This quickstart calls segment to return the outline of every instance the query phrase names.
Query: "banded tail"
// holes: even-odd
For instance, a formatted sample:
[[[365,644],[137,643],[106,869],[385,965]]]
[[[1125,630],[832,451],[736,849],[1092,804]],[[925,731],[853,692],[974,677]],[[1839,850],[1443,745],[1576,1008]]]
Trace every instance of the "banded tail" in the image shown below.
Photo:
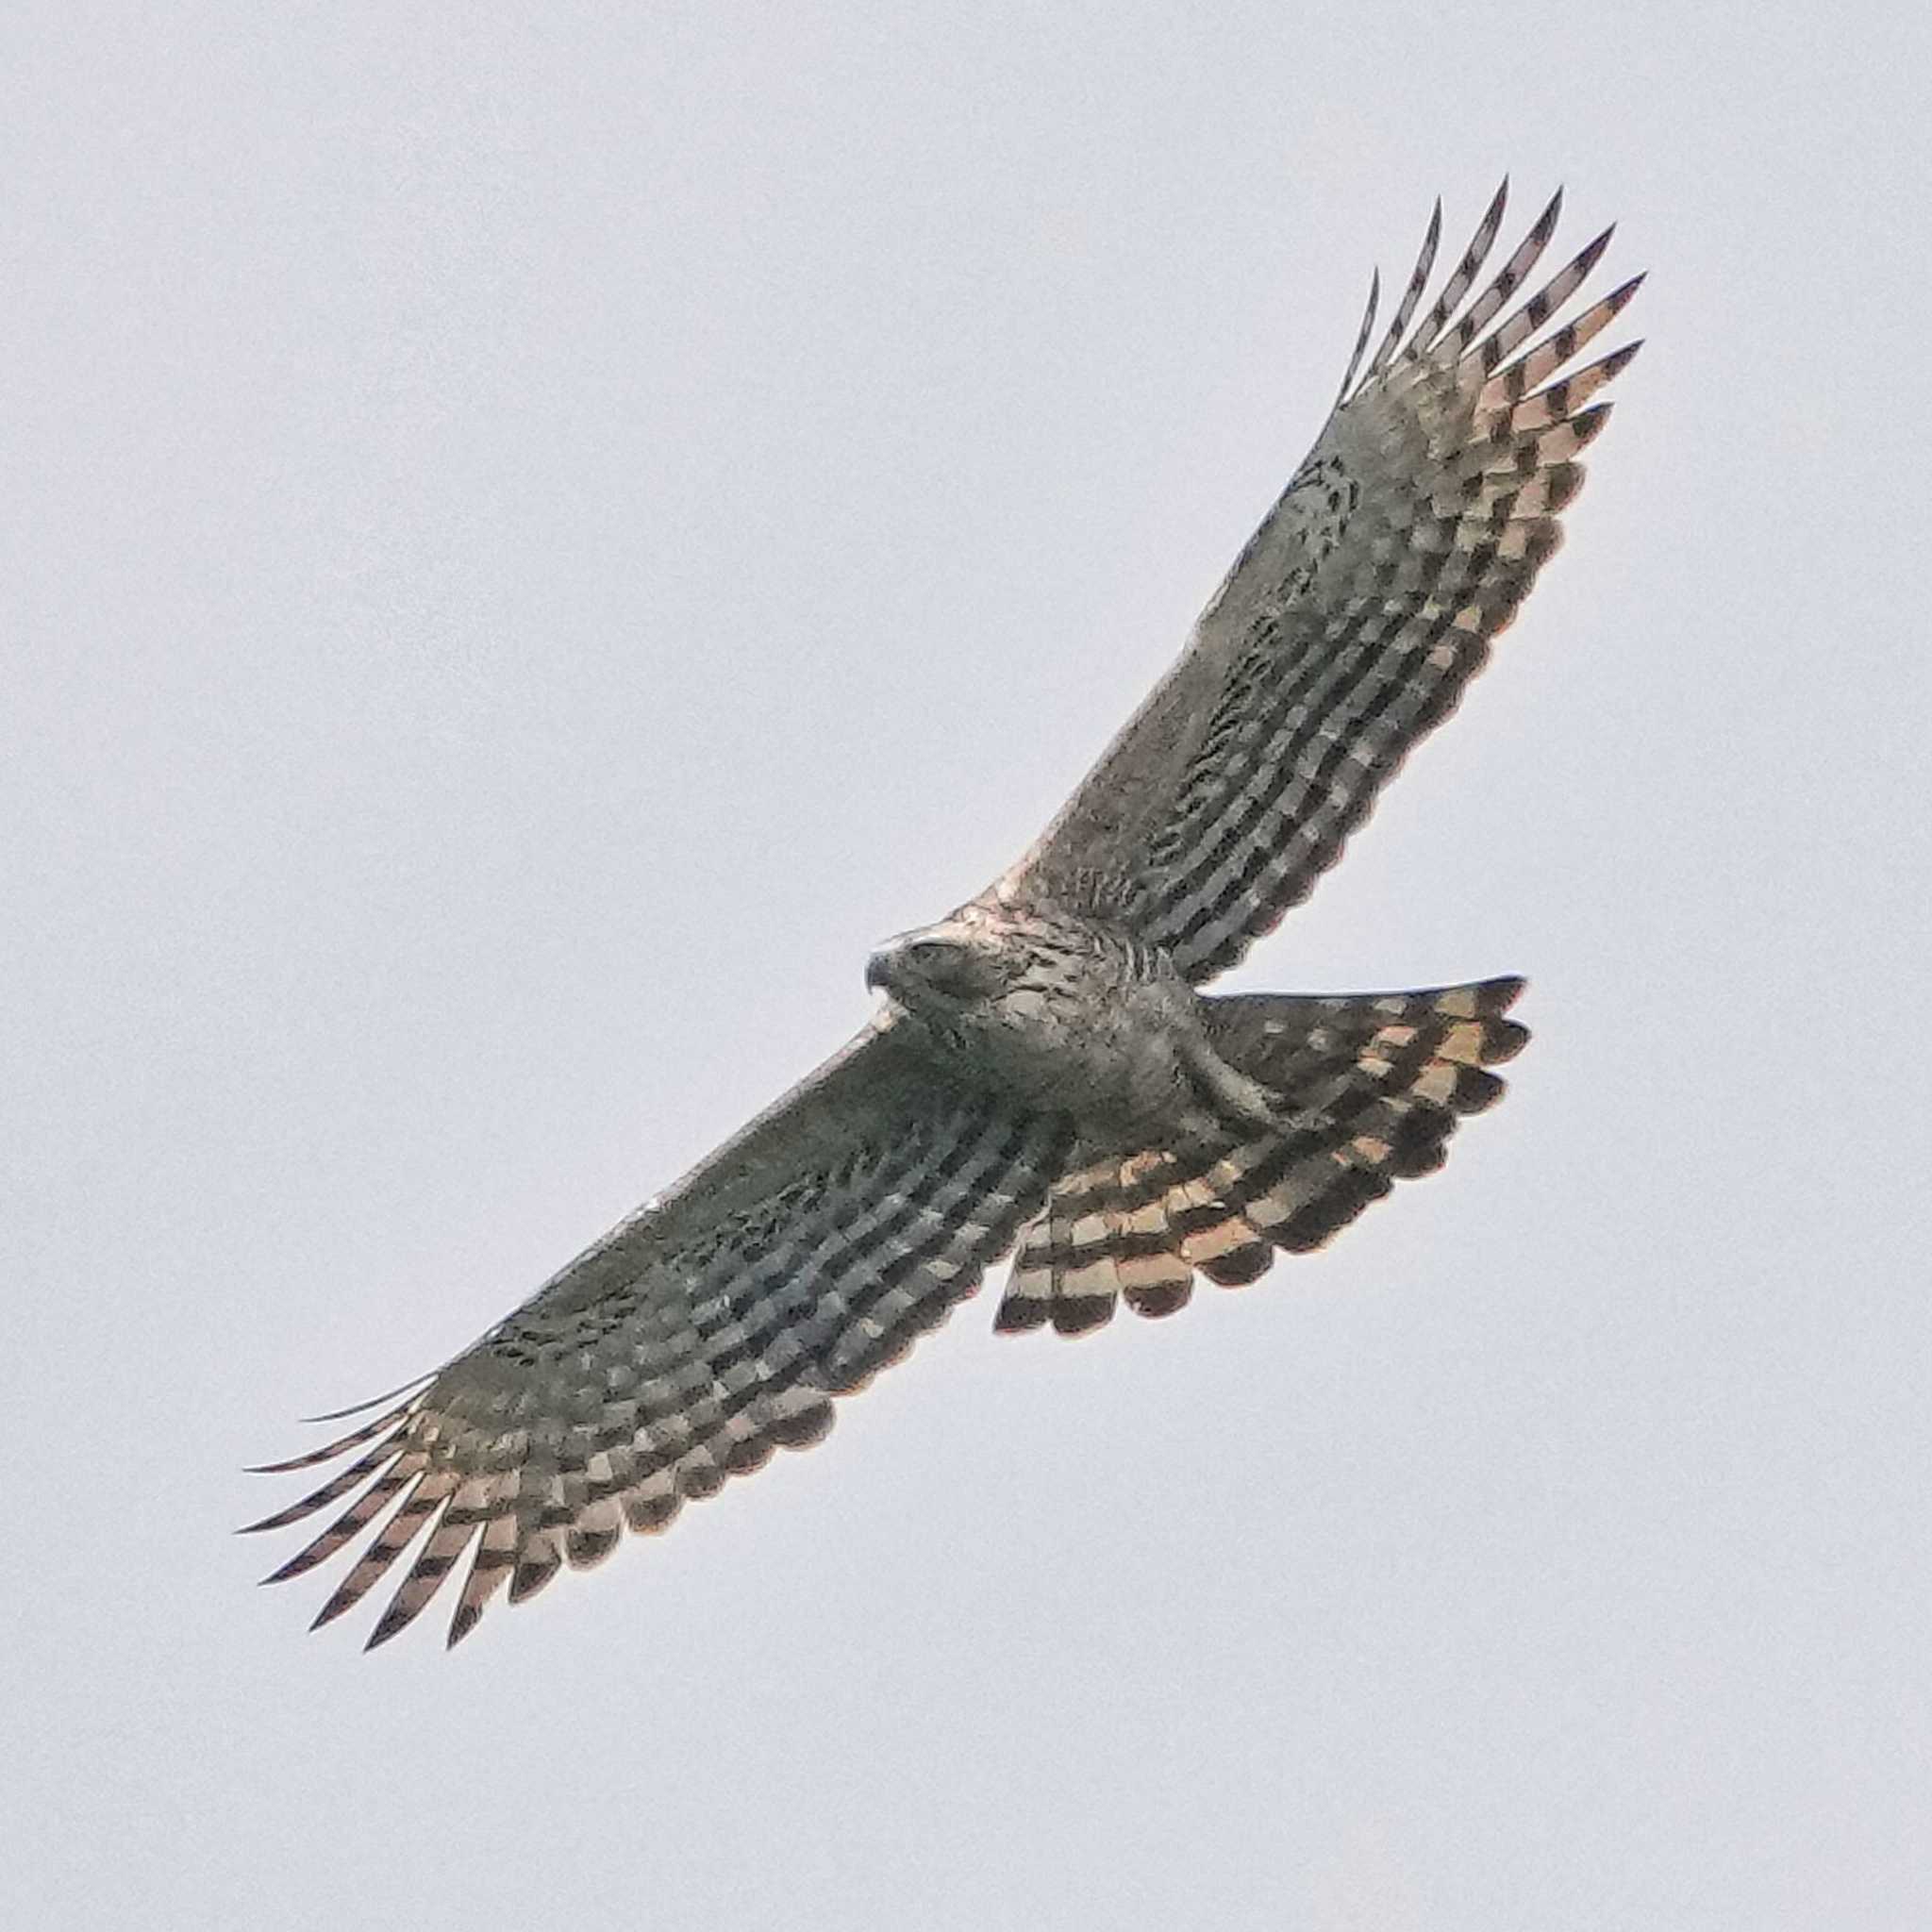
[[[1259,1083],[1281,1105],[1281,1131],[1259,1136],[1246,1124],[1188,1147],[1141,1149],[1086,1162],[1055,1183],[1046,1207],[1023,1233],[995,1326],[1005,1331],[1051,1325],[1063,1334],[1081,1333],[1110,1320],[1120,1300],[1142,1316],[1170,1315],[1189,1302],[1197,1271],[1224,1287],[1249,1284],[1266,1271],[1278,1249],[1295,1254],[1318,1248],[1400,1179],[1439,1169],[1458,1119],[1492,1106],[1505,1088],[1490,1068],[1515,1056],[1528,1037],[1525,1027],[1503,1016],[1524,988],[1521,978],[1506,977],[1444,989],[1377,994],[1203,996],[1211,1043],[1224,1059]]]

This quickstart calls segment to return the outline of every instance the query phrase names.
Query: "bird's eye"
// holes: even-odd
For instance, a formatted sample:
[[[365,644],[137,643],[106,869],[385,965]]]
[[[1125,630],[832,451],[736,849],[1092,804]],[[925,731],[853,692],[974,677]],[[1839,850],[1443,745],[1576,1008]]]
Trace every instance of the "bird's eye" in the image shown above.
[[[970,993],[976,982],[974,958],[969,950],[945,940],[914,941],[908,948],[909,963],[924,982],[941,992]]]

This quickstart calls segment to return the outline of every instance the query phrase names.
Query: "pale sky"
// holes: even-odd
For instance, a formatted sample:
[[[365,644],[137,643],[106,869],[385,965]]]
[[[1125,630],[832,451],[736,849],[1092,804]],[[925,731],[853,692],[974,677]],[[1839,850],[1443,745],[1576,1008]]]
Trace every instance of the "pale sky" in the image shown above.
[[[1914,8],[1079,6],[13,4],[0,30],[0,1248],[15,1314],[5,1430],[17,1503],[0,1654],[0,1923],[26,1927],[719,1927],[1433,1932],[1907,1927],[1932,1897],[1928,1240],[1926,428],[1932,29]],[[253,1588],[297,1542],[228,1534],[299,1491],[241,1470],[317,1441],[295,1419],[385,1389],[450,1354],[836,1045],[866,1012],[866,950],[973,892],[1026,844],[1150,682],[1321,425],[1374,264],[1400,278],[1438,192],[1457,245],[1507,169],[1519,229],[1563,181],[1568,243],[1622,220],[1601,283],[1653,272],[1620,334],[1647,336],[1554,566],[1457,718],[1417,756],[1317,897],[1251,956],[1240,986],[1341,991],[1525,972],[1531,1041],[1506,1104],[1321,1256],[1077,1341],[992,1336],[990,1293],[852,1403],[832,1435],[442,1653],[434,1621],[365,1658],[366,1615],[305,1635],[330,1579]]]

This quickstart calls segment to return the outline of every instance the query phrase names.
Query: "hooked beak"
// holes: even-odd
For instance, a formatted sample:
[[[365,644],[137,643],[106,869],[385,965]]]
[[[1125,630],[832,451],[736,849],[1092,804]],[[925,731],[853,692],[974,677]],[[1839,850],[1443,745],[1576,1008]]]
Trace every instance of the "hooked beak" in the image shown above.
[[[888,991],[891,990],[894,967],[898,949],[895,945],[888,944],[874,952],[867,960],[865,971],[865,983],[870,990]]]

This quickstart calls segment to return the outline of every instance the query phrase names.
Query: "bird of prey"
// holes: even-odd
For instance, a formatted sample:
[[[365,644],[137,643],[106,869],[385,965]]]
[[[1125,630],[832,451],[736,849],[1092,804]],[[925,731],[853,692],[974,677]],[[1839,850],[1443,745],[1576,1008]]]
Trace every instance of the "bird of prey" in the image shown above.
[[[1579,366],[1575,358],[1630,301],[1641,276],[1580,309],[1572,303],[1608,243],[1608,230],[1526,295],[1557,223],[1559,194],[1486,282],[1507,196],[1506,184],[1422,318],[1441,233],[1441,203],[1390,325],[1375,338],[1376,283],[1335,407],[1313,447],[1214,595],[1178,658],[1031,850],[977,897],[874,953],[864,976],[881,997],[864,1029],[793,1090],[565,1267],[519,1308],[366,1424],[275,1471],[353,1460],[261,1530],[347,1504],[271,1581],[310,1571],[386,1517],[315,1621],[350,1609],[423,1538],[368,1641],[399,1633],[465,1560],[448,1641],[466,1636],[504,1585],[512,1603],[609,1554],[625,1531],[661,1531],[685,1503],[826,1434],[835,1402],[898,1359],[1012,1252],[998,1327],[1083,1333],[1126,1307],[1162,1317],[1188,1303],[1198,1276],[1234,1286],[1324,1241],[1403,1178],[1438,1168],[1457,1118],[1491,1105],[1526,1031],[1505,1014],[1523,986],[1513,977],[1405,992],[1222,996],[1201,990],[1309,892],[1412,745],[1449,713],[1552,554],[1609,405],[1593,400],[1631,359],[1636,343]]]

